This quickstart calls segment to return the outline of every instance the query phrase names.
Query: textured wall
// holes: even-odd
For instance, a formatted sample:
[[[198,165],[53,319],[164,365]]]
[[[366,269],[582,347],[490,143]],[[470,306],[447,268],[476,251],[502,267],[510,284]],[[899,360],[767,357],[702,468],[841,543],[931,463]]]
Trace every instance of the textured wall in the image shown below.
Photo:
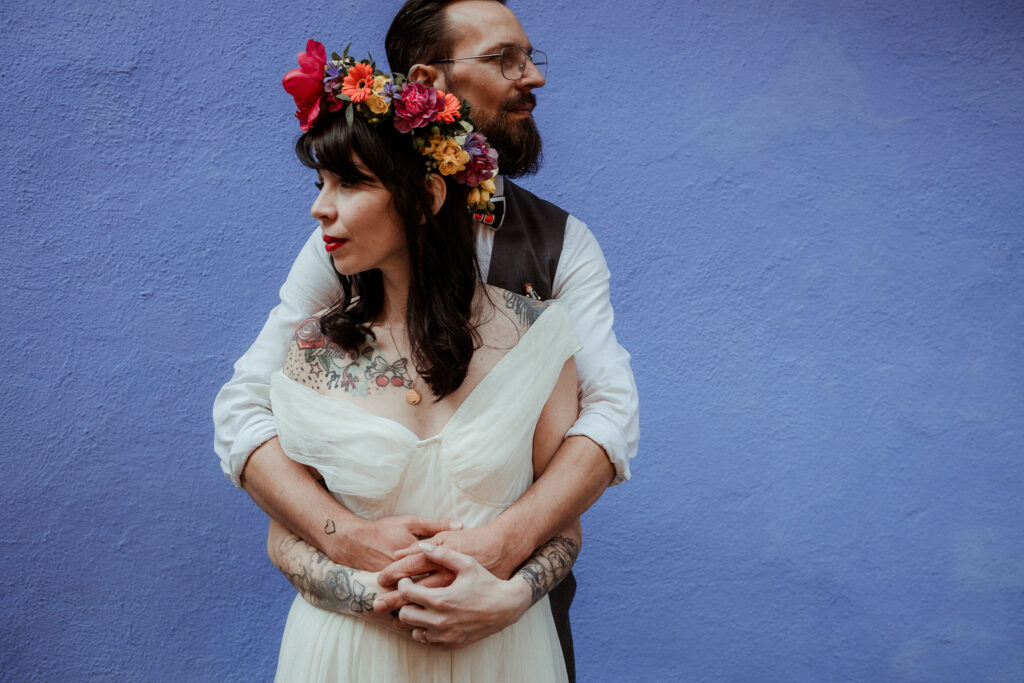
[[[1022,182],[1024,175],[1024,11],[1014,2],[610,2],[512,1],[534,43],[550,54],[549,81],[536,112],[547,146],[546,167],[527,186],[569,208],[593,227],[611,263],[620,340],[632,351],[642,398],[642,443],[632,482],[609,492],[587,515],[575,622],[582,681],[745,680],[1023,680],[1024,676],[1024,410]],[[314,188],[289,151],[297,130],[279,80],[309,36],[383,56],[382,37],[398,2],[213,2],[203,3],[5,3],[0,19],[0,168],[3,367],[0,400],[6,445],[0,458],[0,678],[15,680],[268,680],[292,591],[264,559],[264,516],[222,477],[212,450],[211,399],[258,328],[311,224],[307,212]]]

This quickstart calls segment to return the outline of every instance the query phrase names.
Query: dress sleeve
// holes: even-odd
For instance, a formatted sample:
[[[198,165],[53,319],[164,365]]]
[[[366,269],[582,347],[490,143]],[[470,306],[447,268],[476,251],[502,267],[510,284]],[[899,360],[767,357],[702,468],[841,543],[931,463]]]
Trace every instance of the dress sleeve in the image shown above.
[[[618,342],[612,328],[614,318],[609,289],[610,274],[598,243],[584,223],[571,216],[567,222],[563,248],[553,285],[553,295],[567,306],[575,331],[584,344],[576,356],[581,402],[580,416],[566,436],[585,435],[603,447],[616,470],[615,485],[630,478],[629,462],[636,454],[639,435],[638,395],[630,363],[630,355]]]
[[[270,404],[270,375],[282,367],[296,326],[303,320],[333,303],[339,293],[339,283],[334,270],[321,245],[320,230],[316,228],[302,248],[279,292],[280,303],[272,309],[264,326],[253,344],[235,364],[233,377],[221,389],[214,402],[215,450],[220,459],[223,472],[236,486],[241,486],[240,476],[252,451],[277,434]]]

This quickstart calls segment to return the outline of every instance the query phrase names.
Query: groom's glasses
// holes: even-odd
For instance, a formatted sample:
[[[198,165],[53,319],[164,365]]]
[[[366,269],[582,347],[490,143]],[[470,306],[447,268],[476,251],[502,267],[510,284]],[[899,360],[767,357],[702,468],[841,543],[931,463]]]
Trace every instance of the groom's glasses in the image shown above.
[[[542,77],[546,77],[546,70],[548,62],[546,53],[538,50],[530,50],[517,46],[504,46],[499,53],[457,58],[432,60],[429,64],[478,59],[488,59],[499,58],[502,74],[507,80],[518,80],[522,78],[525,72],[527,61],[531,61],[540,73]]]

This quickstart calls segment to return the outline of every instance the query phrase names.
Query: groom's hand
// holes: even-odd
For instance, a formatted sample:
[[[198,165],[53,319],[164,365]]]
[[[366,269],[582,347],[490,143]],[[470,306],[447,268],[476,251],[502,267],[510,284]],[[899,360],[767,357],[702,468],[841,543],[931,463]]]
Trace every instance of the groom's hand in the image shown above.
[[[505,542],[506,538],[490,525],[470,529],[442,531],[430,538],[422,539],[431,544],[455,551],[472,557],[484,568],[499,579],[507,580],[526,557],[519,557],[518,551],[511,550]],[[403,577],[412,577],[444,569],[425,555],[416,541],[394,553],[395,562],[382,570],[379,579],[382,586],[393,586]]]
[[[383,517],[376,520],[365,520],[356,518],[352,528],[338,531],[344,534],[344,557],[331,559],[339,563],[369,571],[379,571],[393,564],[396,552],[415,544],[418,540],[435,537],[439,533],[450,532],[454,529],[461,529],[462,524],[456,521],[425,518],[409,515]]]
[[[401,593],[396,587],[390,590],[382,587],[373,603],[373,611],[380,614],[389,613],[397,619],[397,613],[400,608],[411,603]],[[455,574],[446,568],[440,566],[438,570],[424,576],[419,576],[416,580],[417,585],[428,588],[440,588],[450,585],[455,578]]]
[[[408,603],[399,610],[399,619],[406,628],[413,628],[410,637],[416,641],[430,644],[432,648],[447,650],[456,649],[477,641],[496,632],[517,621],[532,604],[530,589],[524,580],[500,581],[471,557],[446,548],[424,543],[420,545],[420,551],[455,577],[449,586],[435,588],[425,585],[425,581],[414,582],[406,578],[399,583],[398,591]]]

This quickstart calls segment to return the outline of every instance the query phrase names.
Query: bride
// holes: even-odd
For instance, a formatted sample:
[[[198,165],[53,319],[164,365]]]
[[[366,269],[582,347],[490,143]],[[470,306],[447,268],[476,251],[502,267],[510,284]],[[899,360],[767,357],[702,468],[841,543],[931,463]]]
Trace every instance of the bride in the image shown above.
[[[556,302],[546,304],[479,283],[470,211],[488,213],[497,157],[469,119],[468,104],[436,89],[377,71],[371,61],[326,55],[322,45],[311,40],[283,84],[296,101],[302,134],[295,147],[301,161],[316,172],[319,194],[312,207],[343,289],[340,301],[298,327],[283,369],[272,377],[271,399],[281,445],[291,458],[313,469],[331,493],[351,511],[367,519],[406,514],[459,521],[467,527],[484,527],[515,501],[544,470],[578,413],[573,353],[579,348],[565,309]],[[564,681],[567,675],[545,593],[574,559],[580,540],[579,521],[557,536],[573,550],[552,574],[553,557],[535,557],[507,581],[499,580],[468,556],[422,543],[424,574],[415,585],[404,579],[398,593],[380,586],[377,574],[338,566],[273,520],[267,540],[270,557],[300,591],[287,617],[276,678],[286,681]],[[491,634],[460,647],[428,609],[437,600],[469,605],[489,615]]]

